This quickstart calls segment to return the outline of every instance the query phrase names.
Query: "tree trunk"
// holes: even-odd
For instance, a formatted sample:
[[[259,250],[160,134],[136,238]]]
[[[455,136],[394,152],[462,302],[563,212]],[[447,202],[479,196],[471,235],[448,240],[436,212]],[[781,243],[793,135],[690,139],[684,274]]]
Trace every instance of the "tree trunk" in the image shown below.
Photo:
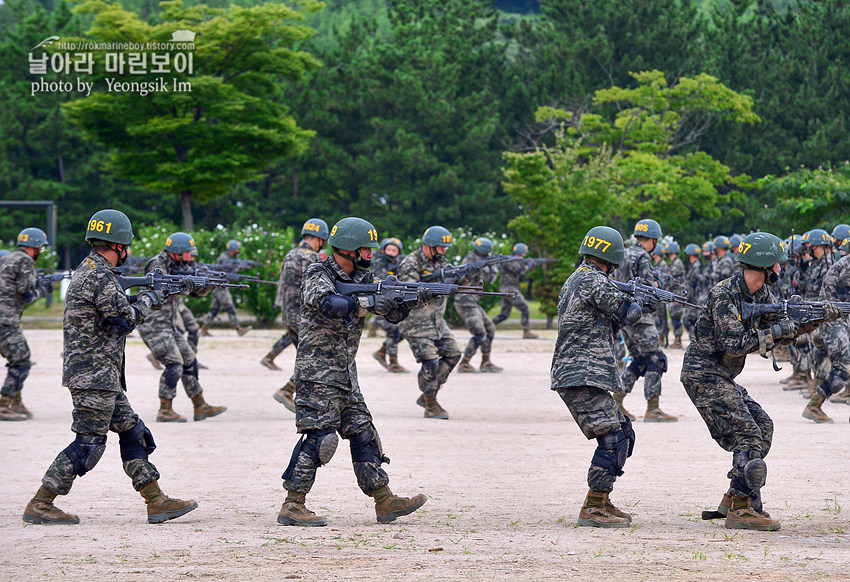
[[[191,204],[191,191],[184,191],[180,193],[181,199],[181,207],[184,230],[190,234],[194,229]]]

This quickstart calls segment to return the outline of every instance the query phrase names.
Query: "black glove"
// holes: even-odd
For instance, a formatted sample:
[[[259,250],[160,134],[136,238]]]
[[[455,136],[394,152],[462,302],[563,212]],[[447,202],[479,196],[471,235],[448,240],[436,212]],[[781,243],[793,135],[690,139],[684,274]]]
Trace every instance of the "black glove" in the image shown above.
[[[648,295],[642,299],[641,304],[641,308],[643,313],[654,313],[658,309],[659,303],[658,299],[653,295]]]
[[[771,326],[770,331],[775,341],[781,339],[792,339],[796,337],[798,330],[798,326],[790,320],[783,320],[778,323]]]
[[[831,303],[827,303],[824,307],[824,321],[828,322],[832,322],[841,319],[842,315],[841,311],[835,304]]]
[[[374,314],[383,316],[399,308],[397,302],[391,298],[380,294],[375,296],[374,305],[372,310]]]
[[[420,287],[417,291],[417,303],[422,304],[428,303],[433,300],[435,296],[432,291],[428,288]]]
[[[150,289],[146,289],[137,294],[137,300],[146,302],[152,310],[158,310],[162,307],[165,297],[163,292],[159,290]]]
[[[49,294],[54,292],[55,286],[53,280],[48,280],[41,283],[40,286],[43,291],[42,296],[45,296]]]
[[[199,289],[194,280],[188,278],[185,279],[181,280],[180,287],[181,285],[181,292],[186,293],[191,293]]]

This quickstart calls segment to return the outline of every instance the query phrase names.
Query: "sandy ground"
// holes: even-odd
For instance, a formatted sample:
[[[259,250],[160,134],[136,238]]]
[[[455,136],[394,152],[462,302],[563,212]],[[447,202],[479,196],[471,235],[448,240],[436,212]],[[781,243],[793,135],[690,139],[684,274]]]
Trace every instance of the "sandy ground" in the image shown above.
[[[715,444],[677,379],[683,352],[670,350],[671,373],[666,375],[661,408],[680,417],[678,424],[635,424],[638,442],[612,497],[635,515],[631,529],[597,530],[574,526],[586,489],[586,470],[596,444],[585,440],[557,395],[549,390],[548,372],[555,332],[540,340],[520,340],[518,332],[499,333],[493,359],[505,368],[504,374],[453,375],[439,398],[452,417],[450,421],[425,420],[414,401],[418,394],[415,374],[389,375],[370,357],[379,340],[364,338],[359,357],[361,385],[392,464],[387,467],[394,492],[404,495],[426,493],[430,500],[419,512],[387,525],[376,524],[371,500],[358,491],[344,443],[328,466],[322,468],[307,505],[328,517],[329,527],[310,529],[277,526],[275,518],[284,497],[280,477],[296,440],[293,416],[270,397],[287,376],[295,356],[291,347],[277,360],[288,372],[270,372],[257,363],[277,337],[274,331],[253,332],[239,339],[231,330],[216,330],[216,337],[202,339],[200,360],[212,368],[200,374],[208,402],[228,405],[228,412],[216,418],[183,424],[155,424],[158,374],[144,358],[146,349],[136,336],[127,343],[129,399],[154,432],[158,448],[151,458],[162,473],[161,487],[172,496],[196,499],[201,507],[180,519],[156,526],[146,524],[145,505],[122,472],[116,434],[100,464],[56,504],[82,518],[77,526],[24,526],[20,515],[51,461],[70,441],[70,397],[60,382],[60,330],[27,331],[36,364],[26,385],[25,401],[36,416],[33,421],[0,423],[0,579],[5,580],[443,580],[542,579],[615,580],[774,580],[849,579],[848,440],[850,406],[827,404],[836,424],[816,425],[800,418],[803,403],[799,393],[780,391],[777,381],[789,372],[774,373],[768,361],[753,356],[740,380],[775,419],[776,431],[764,496],[766,509],[783,522],[780,533],[727,531],[721,522],[702,522],[700,511],[714,508],[728,485],[725,475],[732,458]],[[191,405],[182,390],[174,404],[179,413],[191,414]],[[626,406],[636,413],[643,409],[642,394],[628,396]],[[409,348],[401,345],[401,364],[416,370]]]

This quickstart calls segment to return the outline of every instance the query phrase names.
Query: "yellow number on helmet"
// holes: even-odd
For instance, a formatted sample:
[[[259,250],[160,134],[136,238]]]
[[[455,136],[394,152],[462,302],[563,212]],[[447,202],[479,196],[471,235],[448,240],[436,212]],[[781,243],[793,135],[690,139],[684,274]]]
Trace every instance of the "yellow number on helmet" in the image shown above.
[[[24,242],[28,241],[29,235],[24,233],[23,233],[18,237],[18,241],[20,242]]]
[[[331,236],[334,236],[337,231],[337,227],[335,224],[331,232]]]
[[[172,239],[170,238],[168,238],[166,242],[166,246],[168,246],[172,245]]]

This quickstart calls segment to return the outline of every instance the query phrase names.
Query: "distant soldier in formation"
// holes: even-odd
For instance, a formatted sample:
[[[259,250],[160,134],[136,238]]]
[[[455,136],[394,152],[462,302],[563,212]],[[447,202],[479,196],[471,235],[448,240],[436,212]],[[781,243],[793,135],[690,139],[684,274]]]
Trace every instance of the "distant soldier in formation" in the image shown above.
[[[715,260],[715,252],[713,239],[703,243],[702,247],[703,257],[703,273],[707,278],[709,285],[709,290],[713,283],[713,268]]]
[[[775,303],[774,299],[766,284],[776,280],[786,253],[782,241],[770,233],[755,233],[747,236],[742,242],[738,258],[744,270],[713,287],[695,328],[695,335],[686,352],[681,375],[682,385],[708,427],[712,438],[724,449],[732,453],[731,483],[716,512],[726,516],[725,528],[774,531],[780,528],[779,521],[772,519],[763,509],[760,491],[766,482],[767,468],[764,459],[771,447],[774,423],[762,408],[735,379],[742,371],[748,354],[758,352],[764,354],[780,342],[787,342],[815,328],[817,324],[799,325],[786,318],[769,318],[759,315],[744,320],[740,318],[743,303]],[[833,321],[840,317],[840,310],[830,305],[827,309],[827,319]]]
[[[700,260],[701,248],[699,245],[691,243],[686,246],[685,251],[687,260],[685,276],[686,288],[693,303],[704,305],[710,285],[707,281],[707,277],[702,271],[702,264]],[[689,334],[689,338],[693,341],[694,326],[699,316],[700,309],[685,306],[684,310],[683,323]]]
[[[22,402],[22,391],[32,365],[30,358],[31,354],[21,326],[21,318],[25,306],[53,291],[52,283],[46,286],[37,286],[35,262],[47,242],[46,234],[38,228],[30,227],[23,230],[17,235],[17,250],[0,258],[0,353],[7,361],[7,374],[0,393],[0,421],[20,421],[32,418],[32,414]]]
[[[398,344],[404,339],[397,324],[389,322],[384,316],[376,315],[373,319],[374,324],[385,332],[385,339],[380,349],[372,355],[384,368],[393,373],[408,373],[406,369],[398,363]],[[406,257],[402,254],[403,244],[399,238],[386,238],[381,242],[380,251],[373,254],[372,265],[372,271],[377,278],[382,280],[391,275],[396,276],[401,261]]]
[[[424,504],[428,498],[421,494],[411,498],[397,497],[388,487],[389,477],[380,465],[389,462],[382,449],[381,443],[358,383],[356,358],[367,310],[396,324],[408,315],[410,306],[381,295],[357,298],[338,294],[334,282],[372,283],[376,279],[369,269],[373,249],[378,248],[378,236],[375,227],[361,218],[343,218],[333,227],[329,241],[334,253],[325,260],[309,266],[303,274],[301,320],[294,378],[296,383],[296,427],[302,435],[293,451],[289,465],[282,476],[288,494],[276,520],[283,525],[306,526],[325,526],[327,521],[305,507],[306,496],[314,484],[317,468],[330,461],[336,450],[340,436],[349,441],[353,468],[360,490],[373,498],[378,522],[386,523],[413,512]],[[428,301],[432,296],[424,288],[417,300]]]
[[[737,269],[734,256],[730,252],[731,245],[730,240],[726,237],[721,235],[714,238],[714,252],[717,258],[713,261],[711,275],[712,273],[712,283],[715,285],[736,273]]]
[[[481,297],[477,295],[457,295],[454,301],[454,307],[472,336],[463,352],[463,356],[457,367],[459,373],[474,373],[478,371],[469,363],[480,346],[481,352],[481,361],[480,372],[499,373],[504,369],[496,365],[491,360],[492,343],[495,335],[495,326],[493,322],[479,303]],[[471,268],[460,284],[480,286],[485,282],[494,283],[498,275],[498,268],[494,265],[488,265],[484,267]],[[492,252],[493,246],[492,241],[485,237],[477,237],[473,243],[473,248],[464,258],[461,264],[468,264],[481,261],[489,257]]]
[[[159,384],[160,407],[156,418],[156,422],[186,422],[186,418],[174,411],[173,406],[178,381],[182,382],[185,392],[192,402],[194,411],[193,418],[197,422],[226,412],[226,407],[210,405],[205,401],[199,379],[196,355],[186,337],[186,332],[180,311],[185,295],[172,295],[167,298],[162,308],[149,316],[137,328],[142,339],[153,355],[164,367]],[[192,260],[191,252],[195,249],[194,239],[188,233],[176,232],[168,237],[164,250],[153,258],[145,267],[146,274],[158,268],[165,274],[172,274]],[[193,291],[197,297],[209,293],[207,288]]]
[[[786,249],[789,260],[785,272],[778,282],[782,299],[788,299],[794,295],[799,295],[801,291],[800,287],[801,279],[804,275],[802,267],[808,264],[808,252],[803,244],[802,235],[796,234],[786,239]],[[793,371],[790,377],[780,380],[780,384],[784,385],[783,390],[791,391],[806,388],[810,385],[810,373],[811,365],[809,335],[802,335],[788,345],[790,361]]]
[[[521,315],[521,326],[523,330],[523,339],[538,339],[537,335],[531,332],[529,308],[520,288],[520,280],[530,269],[530,265],[521,260],[503,263],[500,267],[500,293],[513,293],[514,297],[503,297],[500,304],[501,312],[492,320],[495,326],[509,318],[513,307],[517,308]],[[525,258],[529,250],[525,243],[518,242],[512,247],[511,255]]]
[[[323,219],[312,218],[304,223],[301,233],[303,238],[299,245],[287,253],[282,264],[275,303],[282,311],[282,317],[286,333],[297,350],[299,343],[299,328],[301,319],[302,283],[304,273],[309,266],[322,260],[319,254],[330,234],[327,223]],[[286,384],[275,392],[273,398],[292,412],[296,411],[294,399],[295,387],[294,375]],[[267,368],[277,354],[273,353],[278,349],[283,350],[281,339],[262,362]]]
[[[670,274],[677,285],[682,287],[689,291],[685,282],[686,270],[684,264],[679,255],[680,251],[679,244],[672,240],[664,249],[670,261],[668,269]],[[669,305],[669,312],[674,335],[674,342],[670,347],[674,349],[682,349],[683,321],[683,306],[675,302]],[[691,303],[697,300],[694,296],[689,295],[692,299]]]
[[[733,234],[733,235],[729,237],[730,247],[729,251],[733,259],[737,261],[737,254],[739,251],[739,247],[743,237],[737,234]]]
[[[659,337],[660,345],[665,348],[669,346],[669,336],[668,313],[666,304],[660,304],[654,315],[655,326]],[[669,270],[668,265],[664,259],[665,251],[661,242],[658,242],[652,250],[651,254],[652,268],[665,275],[669,275]]]
[[[156,448],[152,433],[133,410],[126,396],[125,367],[125,337],[154,310],[163,305],[163,297],[158,291],[144,290],[130,299],[119,286],[113,267],[122,265],[127,257],[127,250],[134,237],[129,219],[121,211],[103,210],[94,214],[89,221],[85,237],[93,249],[75,271],[67,291],[64,314],[64,362],[62,383],[70,390],[73,406],[71,430],[76,434],[75,440],[58,454],[44,475],[40,488],[25,508],[23,521],[35,524],[78,524],[79,518],[56,507],[53,502],[57,496],[68,494],[76,478],[93,469],[105,452],[108,431],[118,433],[122,464],[125,472],[146,502],[149,523],[159,523],[179,517],[197,508],[197,502],[168,498],[157,485],[161,474],[147,458]]]
[[[207,336],[213,335],[209,331],[209,327],[214,321],[220,311],[226,312],[230,322],[237,332],[239,336],[243,336],[251,330],[253,326],[242,326],[238,319],[234,302],[229,288],[223,287],[217,287],[212,292],[212,298],[210,310],[205,319],[200,331],[202,335]],[[232,240],[227,243],[225,251],[220,254],[217,260],[217,264],[222,265],[226,265],[236,259],[241,251],[242,243],[237,240]]]
[[[417,378],[421,394],[415,403],[425,409],[424,418],[449,419],[448,412],[437,402],[437,395],[461,357],[461,352],[444,318],[447,300],[445,295],[411,309],[410,315],[398,325],[421,367]],[[442,226],[431,226],[424,232],[421,247],[407,256],[399,267],[398,280],[418,282],[424,276],[452,265],[444,255],[452,245],[452,234]]]
[[[551,368],[551,389],[558,392],[587,440],[596,439],[598,443],[587,474],[588,492],[579,514],[577,525],[610,528],[630,527],[631,515],[614,506],[609,499],[616,478],[622,475],[626,459],[634,452],[635,436],[630,420],[621,410],[612,394],[622,394],[624,388],[618,370],[614,347],[615,335],[619,327],[635,324],[659,305],[653,296],[644,308],[618,289],[609,278],[613,271],[624,262],[623,239],[615,229],[598,225],[587,233],[579,249],[583,261],[563,285],[558,299],[558,333]]]

